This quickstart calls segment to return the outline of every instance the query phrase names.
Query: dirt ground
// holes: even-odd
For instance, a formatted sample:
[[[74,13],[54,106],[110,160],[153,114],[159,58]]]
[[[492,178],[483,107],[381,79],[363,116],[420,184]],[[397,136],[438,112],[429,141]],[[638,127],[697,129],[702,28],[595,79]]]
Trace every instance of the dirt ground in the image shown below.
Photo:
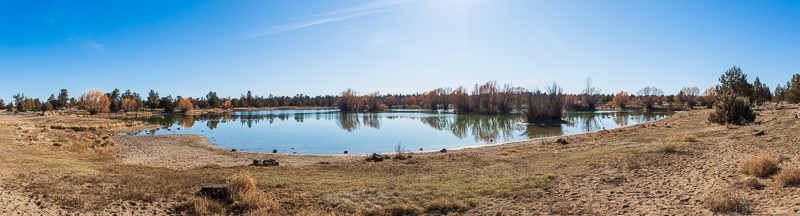
[[[364,163],[365,155],[294,155],[231,151],[208,144],[204,136],[190,135],[107,136],[105,131],[118,130],[117,126],[79,137],[65,138],[80,132],[69,129],[51,129],[50,125],[59,124],[124,125],[129,128],[142,126],[113,120],[59,116],[53,117],[0,115],[0,187],[0,215],[70,215],[74,214],[101,215],[145,215],[176,214],[174,207],[182,202],[179,198],[135,199],[116,198],[98,209],[70,209],[67,200],[43,196],[42,187],[28,186],[46,176],[67,176],[124,165],[121,169],[152,167],[160,172],[191,173],[203,176],[221,173],[245,171],[254,173],[260,188],[281,201],[284,209],[325,207],[357,214],[366,214],[368,209],[388,207],[377,200],[426,194],[430,199],[395,201],[405,205],[422,206],[414,214],[515,215],[716,215],[703,206],[705,197],[720,191],[735,190],[743,194],[748,208],[744,213],[756,215],[796,215],[800,210],[800,187],[778,187],[771,176],[758,178],[759,187],[749,188],[736,185],[748,176],[738,171],[739,162],[762,154],[780,159],[780,169],[800,166],[800,121],[796,117],[799,112],[796,106],[759,108],[756,122],[741,126],[707,124],[705,120],[712,110],[697,110],[679,113],[657,122],[595,133],[565,136],[570,144],[557,144],[554,137],[490,146],[436,152],[416,153],[413,160]],[[465,208],[448,212],[430,211],[431,201],[450,196],[469,205]],[[276,158],[281,164],[280,168],[244,168],[255,159]],[[527,187],[529,176],[542,176],[546,174],[556,176],[545,186]],[[47,169],[32,177],[26,176],[26,171],[54,165],[67,168]],[[79,146],[79,140],[89,140],[87,150],[63,150],[73,145]],[[299,190],[309,192],[303,199],[288,194]],[[83,159],[97,152],[108,152],[100,159]],[[206,181],[222,181],[219,176],[193,183],[202,184]],[[409,186],[399,189],[392,182],[403,182]],[[376,193],[357,193],[375,188]],[[695,137],[688,141],[680,139],[687,136]],[[207,171],[208,166],[222,167]],[[375,174],[354,174],[359,172],[371,172]],[[197,190],[192,184],[187,191]],[[111,139],[114,145],[105,146]],[[762,130],[765,135],[754,135]]]

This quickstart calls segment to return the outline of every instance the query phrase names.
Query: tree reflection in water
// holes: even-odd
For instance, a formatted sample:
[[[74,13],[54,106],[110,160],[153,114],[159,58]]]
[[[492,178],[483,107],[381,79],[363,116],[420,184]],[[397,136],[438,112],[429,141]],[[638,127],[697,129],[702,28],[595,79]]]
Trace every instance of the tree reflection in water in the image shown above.
[[[632,123],[653,121],[668,115],[670,113],[645,112],[565,112],[564,119],[572,123],[556,126],[539,126],[520,124],[525,118],[521,115],[462,115],[439,111],[402,110],[396,111],[369,113],[353,113],[329,111],[283,112],[270,113],[260,112],[225,113],[219,114],[154,116],[137,119],[150,124],[163,125],[163,129],[171,128],[176,123],[187,130],[195,126],[196,121],[205,122],[206,127],[210,130],[216,129],[220,123],[238,122],[244,126],[251,127],[255,124],[266,122],[273,124],[276,120],[285,121],[292,119],[298,123],[302,123],[309,119],[314,119],[320,121],[333,121],[340,129],[350,132],[357,130],[363,125],[370,128],[381,129],[382,121],[407,120],[419,120],[424,124],[441,131],[448,131],[458,138],[463,139],[472,136],[476,142],[481,142],[491,143],[562,135],[576,133],[566,128],[579,126],[585,132],[597,131],[605,127],[614,126],[625,127]],[[157,130],[149,130],[150,134],[155,134]],[[604,118],[607,124],[603,126]]]

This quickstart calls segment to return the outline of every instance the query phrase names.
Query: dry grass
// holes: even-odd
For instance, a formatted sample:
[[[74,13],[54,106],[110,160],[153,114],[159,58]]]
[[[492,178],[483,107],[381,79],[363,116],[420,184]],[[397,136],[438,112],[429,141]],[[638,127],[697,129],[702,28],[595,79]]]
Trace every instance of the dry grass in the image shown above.
[[[757,188],[760,184],[756,178],[752,177],[748,177],[734,183],[734,186],[740,188]]]
[[[399,144],[395,147],[396,153],[395,157],[393,157],[394,159],[403,160],[410,158],[413,158],[413,154],[412,153],[408,153],[405,149],[405,146],[403,146],[400,144]]]
[[[412,215],[419,215],[423,213],[423,209],[419,207],[411,205],[406,205],[397,204],[386,207],[383,208],[383,209],[385,213],[393,216]]]
[[[176,210],[186,215],[221,215],[225,213],[225,209],[221,203],[208,199],[204,197],[190,197],[186,202],[176,207]]]
[[[51,194],[46,199],[62,206],[71,206],[82,211],[106,208],[109,202],[132,201],[165,201],[184,202],[178,213],[201,215],[267,215],[272,214],[295,215],[364,214],[370,215],[459,214],[484,214],[486,210],[474,208],[475,203],[491,199],[511,200],[530,195],[551,187],[553,181],[560,181],[556,174],[563,175],[566,182],[572,174],[596,169],[596,165],[617,164],[624,165],[625,159],[631,155],[643,155],[637,157],[638,167],[670,163],[669,157],[677,157],[681,154],[665,155],[652,152],[653,147],[666,142],[668,146],[659,152],[673,152],[677,150],[676,137],[670,137],[671,142],[662,141],[668,134],[638,133],[634,132],[600,137],[576,138],[568,145],[536,145],[505,149],[491,147],[489,151],[456,151],[443,155],[415,154],[413,158],[402,160],[387,160],[380,163],[349,162],[293,167],[221,167],[213,164],[200,168],[181,170],[119,164],[111,158],[102,157],[90,151],[77,154],[52,150],[58,147],[47,146],[40,151],[26,145],[11,145],[3,141],[6,136],[0,126],[0,147],[32,149],[25,159],[13,159],[0,152],[0,163],[31,172],[10,181],[31,183],[20,188],[37,195]],[[204,185],[228,183],[238,191],[230,200],[211,200],[197,197],[195,193]],[[90,139],[86,146],[96,145],[104,137],[83,131],[66,141]],[[578,206],[563,201],[563,205],[553,205],[553,212],[573,213],[585,211]],[[535,214],[548,214],[546,207]],[[682,147],[689,151],[691,147]]]
[[[774,179],[776,183],[777,184],[782,187],[793,186],[795,186],[800,185],[800,169],[792,167],[790,168],[781,169],[781,170],[777,175],[773,176]]]
[[[269,212],[277,210],[279,204],[275,201],[267,198],[266,194],[256,187],[256,183],[249,173],[244,173],[237,175],[230,180],[229,186],[232,192],[230,200],[230,208],[237,212],[252,212],[256,211],[261,212]]]
[[[468,209],[468,205],[456,200],[448,199],[437,199],[427,204],[425,211],[429,213],[437,213],[444,214],[462,212]]]
[[[778,168],[778,160],[773,157],[766,155],[762,155],[757,157],[753,158],[746,159],[739,164],[739,168],[740,172],[757,177],[764,177],[768,175],[772,174],[776,172]]]
[[[748,213],[748,204],[744,193],[735,190],[729,189],[727,190],[716,191],[710,194],[705,197],[703,202],[703,206],[711,211],[716,212],[729,212]]]
[[[674,143],[670,142],[666,142],[668,143],[661,144],[656,146],[655,151],[655,152],[662,153],[673,153],[678,152],[678,145]]]
[[[689,134],[681,136],[681,141],[684,142],[697,142],[698,140],[696,136],[694,135]]]

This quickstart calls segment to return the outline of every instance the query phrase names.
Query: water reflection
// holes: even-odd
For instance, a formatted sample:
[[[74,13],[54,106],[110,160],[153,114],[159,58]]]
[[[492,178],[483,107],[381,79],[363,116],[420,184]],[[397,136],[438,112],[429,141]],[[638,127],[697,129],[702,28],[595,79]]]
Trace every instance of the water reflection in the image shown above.
[[[164,125],[159,128],[133,134],[164,134],[179,133],[200,134],[220,140],[219,145],[249,145],[252,150],[266,150],[271,151],[270,146],[295,145],[307,145],[309,149],[305,153],[338,153],[331,149],[341,150],[342,146],[355,145],[346,149],[353,153],[364,153],[372,148],[391,151],[391,147],[398,142],[428,148],[439,145],[450,147],[474,145],[478,143],[495,143],[553,136],[573,134],[623,127],[666,117],[670,113],[644,112],[614,112],[610,111],[590,112],[566,112],[563,118],[571,123],[558,126],[532,126],[520,124],[525,119],[520,115],[459,115],[446,111],[402,110],[391,110],[386,112],[366,113],[351,113],[328,110],[285,110],[283,111],[259,111],[187,116],[182,115],[156,116],[136,119],[151,124]],[[245,149],[249,147],[237,147]]]

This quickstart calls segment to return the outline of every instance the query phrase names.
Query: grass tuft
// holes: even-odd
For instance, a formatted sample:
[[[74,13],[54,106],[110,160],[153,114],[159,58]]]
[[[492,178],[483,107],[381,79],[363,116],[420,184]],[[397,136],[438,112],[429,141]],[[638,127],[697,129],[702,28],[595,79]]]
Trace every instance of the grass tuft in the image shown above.
[[[760,184],[756,178],[750,177],[748,177],[744,179],[733,184],[737,187],[740,188],[755,188],[759,186]]]
[[[242,173],[233,177],[228,184],[231,189],[231,196],[230,200],[231,204],[230,206],[233,210],[241,212],[250,212],[257,211],[262,212],[267,211],[267,212],[276,210],[278,207],[278,203],[273,200],[267,199],[266,194],[257,188],[255,180],[251,177],[249,173]]]
[[[396,204],[394,205],[388,206],[383,208],[383,211],[388,214],[394,216],[415,215],[419,215],[422,213],[423,209],[419,207],[410,205],[404,205]]]
[[[427,204],[425,210],[429,213],[439,213],[444,214],[460,212],[467,210],[468,206],[463,203],[457,201],[451,200],[437,199]]]
[[[729,189],[727,190],[717,191],[712,193],[708,195],[704,198],[703,206],[711,211],[716,212],[729,212],[748,213],[748,204],[745,197],[743,193],[733,190]]]
[[[739,168],[740,172],[757,177],[764,177],[771,174],[776,173],[777,169],[778,160],[770,156],[766,155],[762,155],[754,158],[750,158],[745,160],[740,163]]]
[[[781,170],[778,174],[773,177],[776,183],[781,187],[794,186],[800,185],[800,169],[792,167],[790,168],[781,169]]]
[[[698,140],[696,136],[689,134],[685,135],[684,134],[681,138],[681,141],[684,142],[697,142]]]

